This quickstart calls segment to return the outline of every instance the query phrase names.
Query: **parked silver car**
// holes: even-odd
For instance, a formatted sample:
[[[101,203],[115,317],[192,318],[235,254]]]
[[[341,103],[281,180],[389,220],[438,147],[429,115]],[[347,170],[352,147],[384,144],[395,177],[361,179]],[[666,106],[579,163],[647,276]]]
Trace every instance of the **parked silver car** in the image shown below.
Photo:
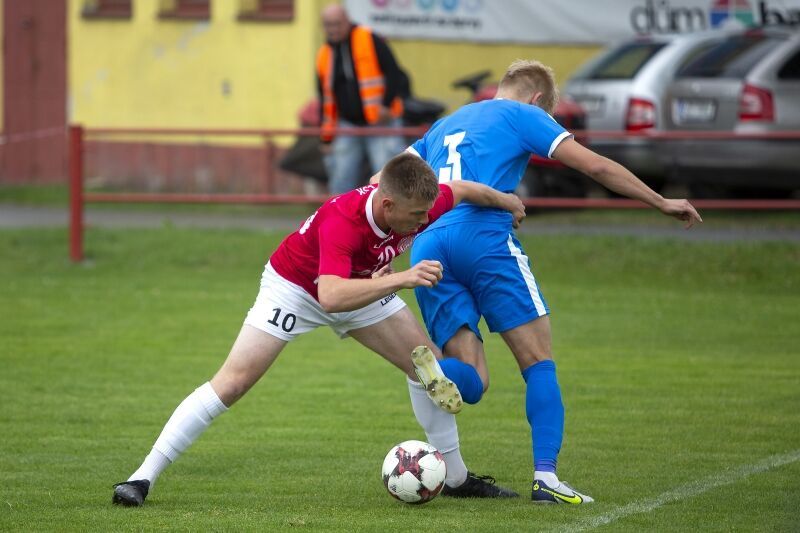
[[[719,42],[702,46],[680,67],[666,91],[664,121],[666,130],[760,133],[800,130],[800,33],[775,30],[740,31]],[[686,181],[694,196],[706,197],[727,196],[733,194],[768,196],[785,196],[795,189],[800,189],[800,140],[762,139],[753,140],[727,139],[693,139],[684,141],[671,141],[663,145],[662,164],[675,166],[674,179]]]
[[[626,41],[610,47],[580,69],[565,85],[564,92],[580,104],[587,112],[587,129],[615,132],[653,130],[658,131],[664,127],[662,105],[665,89],[680,65],[698,48],[723,41],[729,32],[707,31],[684,35],[643,37]],[[658,156],[659,142],[641,138],[592,138],[590,144],[593,149],[623,164],[652,186],[660,188],[670,171]]]

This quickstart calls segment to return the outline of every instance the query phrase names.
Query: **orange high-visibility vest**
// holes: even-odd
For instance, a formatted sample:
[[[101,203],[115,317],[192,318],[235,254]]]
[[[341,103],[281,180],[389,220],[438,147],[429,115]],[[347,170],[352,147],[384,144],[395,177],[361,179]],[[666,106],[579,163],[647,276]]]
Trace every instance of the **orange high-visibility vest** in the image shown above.
[[[379,119],[379,109],[383,104],[383,100],[386,90],[384,76],[379,64],[371,30],[362,26],[355,26],[350,35],[350,49],[356,77],[359,85],[359,92],[362,103],[363,114],[368,124],[376,124]],[[317,56],[317,71],[322,87],[322,140],[331,142],[338,117],[333,86],[333,66],[334,56],[332,47],[326,43],[320,49]],[[401,117],[403,112],[402,101],[398,96],[392,102],[390,108],[391,115],[396,118]]]

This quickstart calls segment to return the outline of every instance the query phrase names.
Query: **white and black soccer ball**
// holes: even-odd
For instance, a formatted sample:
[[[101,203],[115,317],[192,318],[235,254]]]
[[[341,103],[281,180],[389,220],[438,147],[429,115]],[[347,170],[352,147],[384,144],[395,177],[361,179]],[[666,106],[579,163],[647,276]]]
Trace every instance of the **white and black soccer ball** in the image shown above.
[[[396,445],[388,452],[383,463],[382,472],[383,481],[389,493],[394,497],[406,503],[419,504],[425,503],[437,496],[444,486],[446,474],[446,465],[442,455],[436,448],[425,442],[414,440],[409,440]]]

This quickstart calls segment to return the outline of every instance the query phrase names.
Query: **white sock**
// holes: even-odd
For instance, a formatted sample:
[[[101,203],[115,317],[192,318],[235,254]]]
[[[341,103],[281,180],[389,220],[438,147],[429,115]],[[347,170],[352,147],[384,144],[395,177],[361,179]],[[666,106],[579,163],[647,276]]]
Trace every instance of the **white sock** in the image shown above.
[[[443,411],[431,401],[422,385],[407,378],[412,406],[415,416],[425,432],[429,443],[442,453],[445,461],[447,470],[445,483],[452,488],[460,485],[467,479],[467,468],[460,453],[458,431],[454,415]]]
[[[534,473],[534,479],[544,481],[548,486],[553,487],[559,486],[560,482],[556,474],[552,472],[536,471]]]
[[[152,449],[138,470],[133,473],[129,478],[128,481],[139,480],[146,479],[150,481],[150,487],[152,488],[159,474],[171,464],[170,460],[158,450]]]
[[[212,420],[228,409],[219,398],[208,381],[199,387],[186,398],[176,409],[164,427],[154,445],[152,450],[140,467],[128,480],[145,479],[149,480],[152,486],[161,472],[174,461],[201,435],[210,424]]]

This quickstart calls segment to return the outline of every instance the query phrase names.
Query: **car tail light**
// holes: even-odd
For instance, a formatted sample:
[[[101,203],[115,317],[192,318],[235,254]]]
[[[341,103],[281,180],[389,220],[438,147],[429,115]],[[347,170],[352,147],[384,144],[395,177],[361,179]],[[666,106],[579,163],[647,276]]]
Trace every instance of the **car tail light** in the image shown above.
[[[625,127],[627,131],[639,131],[655,127],[656,113],[654,104],[648,100],[634,98],[630,98],[628,105]]]
[[[739,99],[739,121],[774,121],[774,105],[771,91],[749,84],[745,84]]]

